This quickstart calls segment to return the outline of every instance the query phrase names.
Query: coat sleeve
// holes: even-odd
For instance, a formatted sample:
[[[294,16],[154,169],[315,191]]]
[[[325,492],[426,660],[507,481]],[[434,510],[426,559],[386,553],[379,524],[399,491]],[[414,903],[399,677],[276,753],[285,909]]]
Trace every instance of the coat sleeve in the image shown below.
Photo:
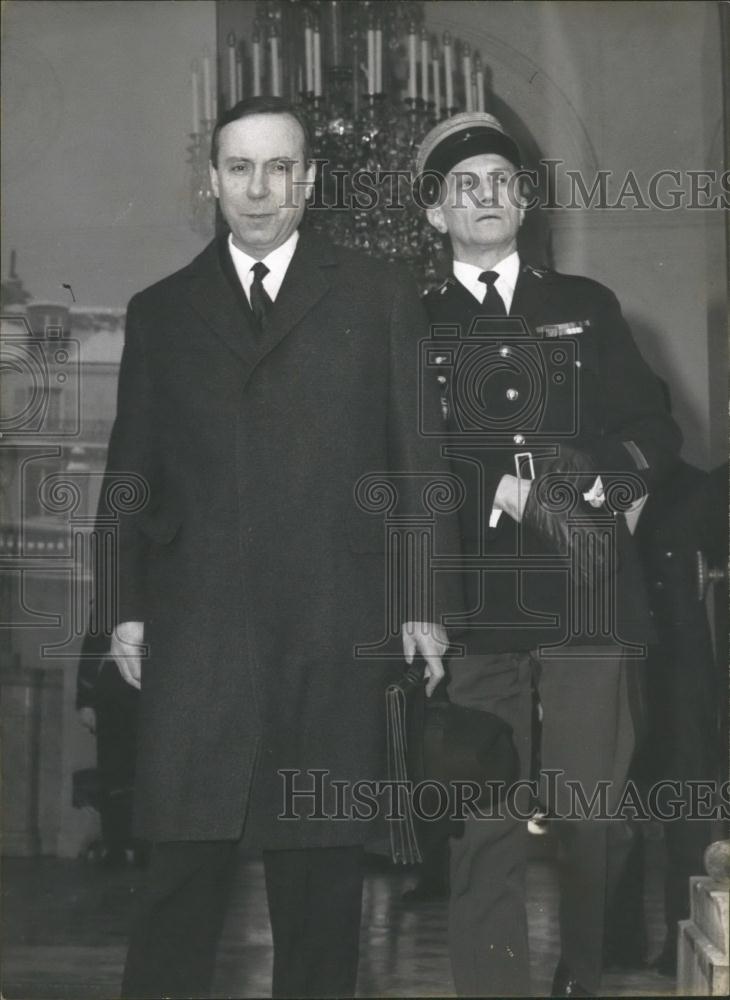
[[[388,470],[397,476],[398,503],[397,514],[406,520],[431,516],[433,527],[433,553],[457,561],[461,548],[457,513],[452,497],[458,502],[461,483],[451,464],[442,454],[443,438],[424,431],[424,427],[434,422],[421,420],[424,411],[431,414],[440,412],[440,401],[437,383],[433,377],[423,378],[422,353],[429,336],[429,322],[413,280],[406,272],[399,270],[390,313],[390,356],[388,406]],[[460,613],[465,605],[460,575],[454,570],[434,571],[414,557],[411,582],[417,602],[424,610],[415,619],[441,621],[447,613]],[[407,606],[400,594],[401,607]]]
[[[600,405],[601,415],[601,433],[584,441],[583,445],[597,461],[604,482],[609,483],[613,473],[617,479],[624,471],[636,474],[642,480],[646,491],[651,490],[663,480],[677,460],[683,438],[665,403],[659,379],[641,356],[615,296],[607,289],[602,289],[607,299],[600,315],[599,344],[601,391]]]
[[[154,423],[152,415],[152,394],[142,332],[139,304],[136,297],[130,302],[127,314],[124,348],[120,368],[117,399],[117,410],[109,444],[105,485],[99,505],[99,518],[117,518],[117,533],[114,557],[103,566],[104,579],[97,582],[97,588],[111,588],[115,598],[111,602],[107,591],[107,606],[112,606],[115,623],[145,620],[145,566],[148,542],[139,529],[139,516],[149,502],[154,469],[152,438]]]

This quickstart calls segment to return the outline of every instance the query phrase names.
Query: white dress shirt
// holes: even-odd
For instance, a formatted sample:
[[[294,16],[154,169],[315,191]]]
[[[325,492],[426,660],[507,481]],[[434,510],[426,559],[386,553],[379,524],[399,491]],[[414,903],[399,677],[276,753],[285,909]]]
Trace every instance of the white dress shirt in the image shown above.
[[[272,301],[275,301],[296,248],[299,236],[297,229],[287,240],[261,260],[268,267],[269,271],[263,279],[263,286]],[[228,235],[228,245],[234,266],[245,293],[250,303],[250,291],[254,276],[251,269],[257,262],[257,258],[252,257],[233,244],[232,234]]]
[[[495,265],[487,269],[461,261],[453,260],[453,273],[456,279],[482,304],[488,290],[486,284],[479,280],[479,276],[486,270],[496,271],[499,276],[493,285],[500,295],[504,303],[507,314],[509,314],[520,269],[519,253],[515,251]]]

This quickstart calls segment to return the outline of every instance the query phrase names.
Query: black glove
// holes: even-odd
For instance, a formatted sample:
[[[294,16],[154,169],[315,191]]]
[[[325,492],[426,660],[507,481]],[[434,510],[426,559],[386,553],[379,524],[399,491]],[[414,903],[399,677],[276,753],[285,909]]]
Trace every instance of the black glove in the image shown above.
[[[583,494],[592,488],[598,475],[589,456],[578,450],[561,446],[560,456],[541,463],[525,504],[522,523],[541,539],[547,549],[567,556],[569,552],[573,557],[573,570],[586,585],[593,585],[598,574],[604,573],[607,560],[607,539],[600,523],[606,517],[600,508],[593,508],[584,501]]]

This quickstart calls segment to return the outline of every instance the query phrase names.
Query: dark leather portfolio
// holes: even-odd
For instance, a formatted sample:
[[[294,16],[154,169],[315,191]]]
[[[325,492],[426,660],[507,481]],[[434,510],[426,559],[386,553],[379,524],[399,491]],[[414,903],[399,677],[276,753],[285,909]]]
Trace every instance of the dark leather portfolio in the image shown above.
[[[402,784],[403,791],[397,798],[389,820],[391,853],[393,862],[411,864],[423,860],[424,842],[435,838],[437,826],[454,822],[454,808],[458,803],[459,792],[454,783],[477,783],[481,789],[480,797],[472,799],[481,809],[493,808],[495,794],[501,799],[508,786],[519,777],[519,760],[509,724],[492,713],[453,704],[448,699],[445,682],[441,683],[430,699],[426,697],[422,667],[412,666],[401,679],[386,688],[388,778]],[[419,800],[414,812],[414,789]]]

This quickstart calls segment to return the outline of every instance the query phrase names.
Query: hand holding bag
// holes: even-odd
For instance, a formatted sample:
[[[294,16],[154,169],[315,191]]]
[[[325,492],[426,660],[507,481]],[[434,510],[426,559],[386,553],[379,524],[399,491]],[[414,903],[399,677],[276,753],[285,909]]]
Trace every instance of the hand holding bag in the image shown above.
[[[512,726],[493,713],[455,705],[449,701],[444,681],[430,698],[426,697],[422,666],[413,665],[399,681],[388,686],[386,696],[388,776],[391,781],[403,783],[404,791],[395,801],[398,806],[389,822],[392,860],[398,863],[411,864],[422,860],[422,843],[426,835],[413,806],[413,788],[424,782],[436,782],[440,787],[424,787],[419,793],[419,813],[431,816],[444,812],[444,803],[448,802],[447,813],[434,822],[448,822],[454,806],[455,796],[454,782],[476,782],[483,790],[476,803],[485,806],[492,800],[493,790],[486,782],[503,782],[505,790],[519,775],[519,759],[512,737]]]

